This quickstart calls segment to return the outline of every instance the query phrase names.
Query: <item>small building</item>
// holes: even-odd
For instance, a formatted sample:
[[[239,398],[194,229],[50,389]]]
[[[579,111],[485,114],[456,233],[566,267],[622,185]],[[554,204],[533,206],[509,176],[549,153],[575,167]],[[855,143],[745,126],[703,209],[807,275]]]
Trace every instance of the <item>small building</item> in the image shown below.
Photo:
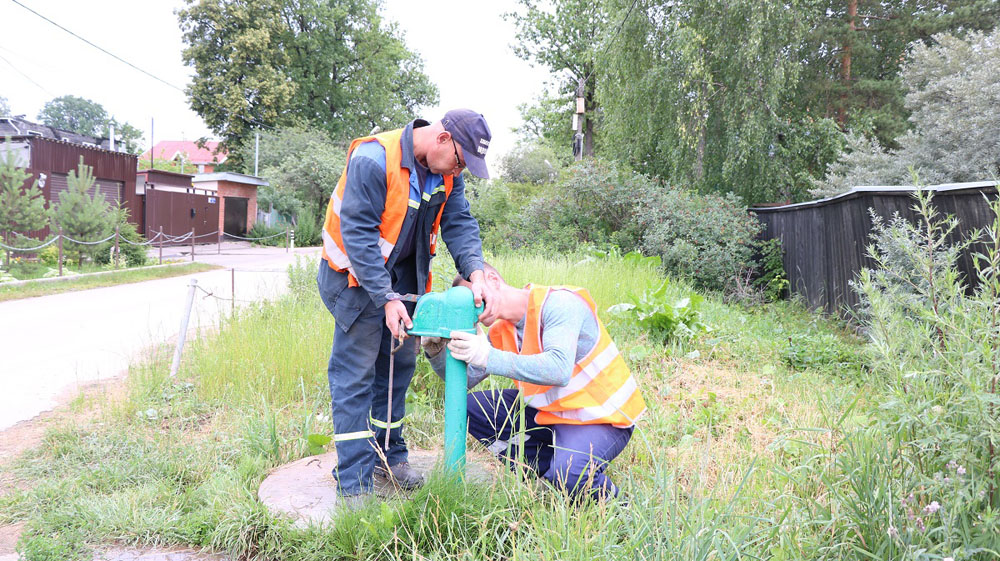
[[[163,170],[147,169],[136,172],[136,188],[141,197],[142,203],[140,230],[147,239],[153,239],[161,232],[166,236],[178,237],[193,232],[197,243],[214,242],[218,240],[219,234],[218,228],[220,208],[217,192],[195,188],[192,183],[193,175],[177,173]]]
[[[136,155],[110,150],[110,140],[91,137],[28,121],[20,117],[0,117],[0,153],[6,152],[8,146],[18,154],[19,163],[33,177],[27,181],[37,180],[43,191],[48,209],[59,203],[60,194],[68,189],[68,173],[76,170],[82,156],[84,164],[91,167],[95,180],[93,190],[102,194],[109,204],[121,203],[129,211],[130,219],[134,224],[142,216],[141,199],[136,192]],[[42,238],[50,233],[46,228],[31,234],[35,237]]]
[[[190,171],[198,174],[215,172],[215,167],[227,161],[227,152],[219,149],[219,141],[209,141],[202,144],[192,141],[175,141],[170,140],[157,142],[151,151],[147,150],[139,158],[139,165],[149,165],[151,152],[154,159],[166,160],[180,163],[182,167],[182,172],[187,171],[186,166],[191,166]]]
[[[257,187],[269,185],[266,181],[258,177],[232,172],[218,172],[206,174],[195,175],[192,181],[194,187],[200,190],[216,193],[220,206],[219,210],[218,229],[228,234],[239,236],[245,236],[253,226],[257,216]]]

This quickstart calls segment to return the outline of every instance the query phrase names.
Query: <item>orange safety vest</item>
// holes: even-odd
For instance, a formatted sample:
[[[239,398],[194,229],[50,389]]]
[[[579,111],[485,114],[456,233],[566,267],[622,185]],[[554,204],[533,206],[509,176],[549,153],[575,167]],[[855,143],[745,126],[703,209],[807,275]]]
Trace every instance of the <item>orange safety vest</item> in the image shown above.
[[[379,247],[384,260],[388,261],[402,230],[410,208],[418,209],[422,201],[410,199],[409,169],[402,167],[402,153],[401,140],[403,128],[375,135],[356,139],[351,142],[347,155],[347,164],[329,201],[323,231],[323,257],[333,270],[349,273],[349,286],[359,286],[354,270],[341,237],[340,212],[346,185],[348,167],[355,149],[363,143],[374,140],[382,145],[386,153],[386,201],[379,228]],[[435,218],[430,235],[430,254],[434,254],[436,250],[437,234],[445,204],[442,204]],[[445,174],[443,187],[446,201],[453,189],[453,177]],[[425,291],[430,292],[432,283],[431,273],[429,272]],[[423,199],[429,200],[430,194],[423,194]]]
[[[540,424],[609,424],[624,428],[632,426],[645,410],[646,406],[634,378],[598,316],[595,303],[585,289],[565,286],[550,287],[529,285],[529,300],[521,349],[517,345],[515,325],[508,321],[499,319],[488,331],[492,345],[499,349],[524,355],[543,353],[541,334],[541,315],[543,306],[549,294],[555,290],[569,290],[585,300],[599,327],[600,337],[593,349],[582,359],[575,364],[569,383],[565,386],[548,386],[516,381],[527,405],[539,410],[535,421]]]

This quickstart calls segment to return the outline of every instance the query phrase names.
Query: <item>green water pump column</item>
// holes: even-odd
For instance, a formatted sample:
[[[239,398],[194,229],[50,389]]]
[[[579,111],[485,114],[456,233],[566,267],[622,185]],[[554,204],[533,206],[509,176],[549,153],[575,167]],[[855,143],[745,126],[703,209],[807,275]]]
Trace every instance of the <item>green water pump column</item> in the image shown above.
[[[418,300],[413,319],[413,327],[407,331],[410,335],[449,338],[452,331],[459,331],[474,334],[477,320],[484,307],[475,305],[472,291],[466,287],[453,287],[442,293],[430,293],[422,295]],[[455,359],[446,347],[445,402],[445,432],[444,436],[445,468],[452,473],[464,474],[466,451],[467,413],[467,366],[465,362]]]

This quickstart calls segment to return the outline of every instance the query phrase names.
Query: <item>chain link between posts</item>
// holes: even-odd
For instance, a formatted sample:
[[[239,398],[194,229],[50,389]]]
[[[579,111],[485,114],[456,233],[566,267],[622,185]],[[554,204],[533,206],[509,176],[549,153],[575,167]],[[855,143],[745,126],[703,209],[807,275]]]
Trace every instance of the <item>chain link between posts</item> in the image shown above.
[[[159,241],[166,243],[177,243],[191,240],[192,236],[196,239],[211,237],[219,238],[221,233],[217,230],[206,234],[194,235],[190,232],[177,236],[157,232],[152,238],[144,242],[133,242],[122,235],[114,233],[105,238],[94,241],[77,240],[65,234],[55,236],[42,244],[31,247],[13,247],[0,242],[0,249],[8,250],[13,252],[30,253],[36,252],[55,243],[61,239],[68,242],[81,245],[98,245],[112,240],[117,236],[121,242],[134,246],[149,246]],[[243,241],[260,241],[288,235],[288,233],[284,232],[268,236],[258,237],[244,237],[223,232],[220,236],[232,238]]]

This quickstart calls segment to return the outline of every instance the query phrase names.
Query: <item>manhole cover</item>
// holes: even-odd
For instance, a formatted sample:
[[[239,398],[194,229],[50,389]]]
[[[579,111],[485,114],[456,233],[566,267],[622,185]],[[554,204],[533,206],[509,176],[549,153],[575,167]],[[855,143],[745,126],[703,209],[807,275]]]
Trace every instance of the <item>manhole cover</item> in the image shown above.
[[[261,484],[258,493],[259,500],[271,511],[290,516],[298,527],[304,527],[310,524],[326,524],[332,521],[334,508],[337,502],[336,483],[331,473],[336,465],[336,452],[330,452],[322,455],[306,457],[278,468],[268,475]],[[408,457],[410,465],[425,474],[433,470],[440,459],[438,453],[430,451],[410,450]],[[466,476],[469,481],[492,481],[491,472],[484,464],[469,457],[467,461]],[[391,489],[375,489],[379,495],[392,495],[395,491]]]

